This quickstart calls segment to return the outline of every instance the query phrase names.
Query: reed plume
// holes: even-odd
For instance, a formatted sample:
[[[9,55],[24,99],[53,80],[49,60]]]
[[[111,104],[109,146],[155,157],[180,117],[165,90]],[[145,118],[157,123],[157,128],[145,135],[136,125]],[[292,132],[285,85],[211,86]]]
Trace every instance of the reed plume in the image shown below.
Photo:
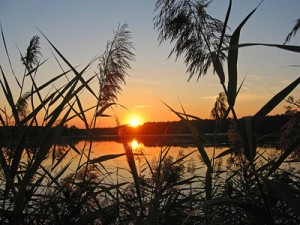
[[[40,39],[36,34],[31,40],[29,45],[27,49],[25,57],[23,57],[21,58],[22,64],[26,66],[27,70],[29,70],[33,69],[34,65],[37,65],[39,61],[39,56],[43,56],[42,55],[40,51],[40,48],[39,43],[40,45],[39,39]]]
[[[101,108],[109,103],[114,103],[117,99],[117,95],[121,90],[121,84],[124,83],[125,85],[125,77],[127,74],[126,70],[131,68],[129,63],[135,59],[135,56],[133,52],[134,48],[131,41],[131,32],[127,30],[128,25],[124,23],[114,34],[114,38],[107,43],[106,49],[102,56],[99,57],[99,62],[98,66],[99,72],[99,77],[98,75],[100,90],[99,99],[98,103]]]
[[[159,32],[158,38],[161,43],[168,40],[175,43],[175,45],[168,56],[174,55],[177,57],[184,56],[185,62],[187,66],[187,72],[190,74],[189,79],[195,75],[197,75],[197,79],[206,74],[209,67],[212,65],[213,61],[212,52],[219,50],[220,38],[223,32],[224,22],[212,17],[207,13],[206,9],[209,5],[211,1],[209,0],[195,1],[191,0],[183,1],[179,1],[157,0],[155,10],[157,14],[154,19],[154,26]],[[226,46],[229,41],[229,35],[224,35],[221,45]],[[220,52],[219,51],[218,58],[222,61],[226,58],[224,53]]]

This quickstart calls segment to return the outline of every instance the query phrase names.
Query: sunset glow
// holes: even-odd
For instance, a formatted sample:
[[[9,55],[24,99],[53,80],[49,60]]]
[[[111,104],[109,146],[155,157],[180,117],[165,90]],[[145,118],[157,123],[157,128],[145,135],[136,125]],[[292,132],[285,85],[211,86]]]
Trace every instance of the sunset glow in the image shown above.
[[[130,118],[129,121],[129,125],[132,127],[136,127],[141,125],[142,124],[141,119],[137,118],[139,117],[134,116]]]
[[[132,149],[137,149],[139,145],[139,144],[135,139],[133,140],[132,140],[130,144],[131,144]]]
[[[143,143],[138,142],[136,139],[132,139],[134,140],[130,141],[130,143],[129,143],[132,149],[133,153],[134,154],[136,155],[143,154],[143,151],[144,147]]]

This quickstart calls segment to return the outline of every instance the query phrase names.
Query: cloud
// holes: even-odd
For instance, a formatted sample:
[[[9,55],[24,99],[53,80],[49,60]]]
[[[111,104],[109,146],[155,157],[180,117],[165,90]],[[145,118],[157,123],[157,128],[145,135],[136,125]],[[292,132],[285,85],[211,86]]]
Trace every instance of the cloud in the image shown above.
[[[162,82],[158,80],[154,80],[140,79],[132,79],[133,82],[144,84],[157,85],[162,85]]]
[[[266,95],[252,94],[239,94],[237,98],[239,99],[237,100],[252,100],[265,99],[267,98]]]
[[[206,100],[217,100],[215,99],[219,96],[217,95],[213,95],[211,96],[207,96],[201,97],[201,99]]]
[[[246,81],[249,80],[253,80],[257,81],[266,80],[272,78],[270,76],[266,76],[254,75],[248,75],[250,76],[246,77]]]
[[[151,106],[149,105],[137,105],[133,107],[135,108],[139,108],[139,109],[143,108],[147,108]]]

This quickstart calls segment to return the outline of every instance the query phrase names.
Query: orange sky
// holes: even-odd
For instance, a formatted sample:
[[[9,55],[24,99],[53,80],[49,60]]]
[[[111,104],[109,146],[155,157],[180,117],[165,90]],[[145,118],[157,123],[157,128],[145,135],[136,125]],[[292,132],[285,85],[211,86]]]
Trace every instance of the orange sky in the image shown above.
[[[187,113],[203,118],[209,118],[215,99],[222,90],[217,77],[210,71],[197,82],[196,77],[187,82],[188,76],[182,57],[175,61],[174,57],[168,58],[172,45],[165,43],[159,44],[157,40],[158,33],[153,28],[154,6],[156,1],[145,1],[135,0],[128,2],[115,0],[111,1],[101,0],[87,2],[75,0],[70,4],[66,2],[50,2],[28,0],[26,1],[0,1],[0,20],[7,39],[14,68],[17,74],[22,75],[23,69],[20,65],[19,53],[15,45],[24,53],[32,36],[39,33],[34,25],[38,26],[71,63],[82,68],[96,55],[103,53],[107,41],[113,37],[113,30],[116,30],[119,24],[128,23],[129,29],[132,33],[132,41],[135,48],[136,61],[131,63],[132,69],[128,71],[128,76],[122,91],[118,97],[118,104],[123,105],[128,109],[118,107],[108,111],[112,118],[102,118],[98,124],[102,127],[116,126],[115,114],[122,124],[126,124],[132,115],[139,117],[143,122],[152,121],[172,121],[178,119],[162,102],[181,112],[181,103]],[[286,52],[282,50],[262,47],[242,48],[239,54],[238,71],[239,85],[246,75],[246,80],[239,94],[236,104],[236,110],[239,117],[254,114],[273,96],[299,76],[299,68],[288,65],[300,65],[300,55]],[[241,31],[241,43],[252,42],[283,43],[287,34],[292,29],[295,20],[299,18],[300,0],[291,0],[287,5],[285,1],[273,0],[264,2]],[[43,59],[49,59],[36,78],[37,83],[42,84],[53,75],[58,75],[61,71],[53,56],[45,39],[41,38],[41,43]],[[231,32],[260,1],[239,0],[233,2],[232,14],[229,21]],[[210,8],[211,13],[222,20],[225,17],[228,1],[216,1]],[[3,45],[0,45],[0,59],[1,65],[5,71],[10,71]],[[86,106],[96,104],[91,97],[84,92],[80,95],[82,101]],[[283,113],[285,104],[281,104],[271,114]],[[87,71],[87,77],[93,75],[97,69],[96,65]],[[291,44],[300,45],[299,33],[293,39]],[[70,123],[82,128],[82,123],[75,120]],[[297,98],[300,93],[299,86],[292,94]],[[97,93],[98,85],[96,80],[91,86]],[[16,87],[12,75],[10,82]],[[69,68],[63,64],[64,69]],[[3,102],[0,107],[4,108]]]

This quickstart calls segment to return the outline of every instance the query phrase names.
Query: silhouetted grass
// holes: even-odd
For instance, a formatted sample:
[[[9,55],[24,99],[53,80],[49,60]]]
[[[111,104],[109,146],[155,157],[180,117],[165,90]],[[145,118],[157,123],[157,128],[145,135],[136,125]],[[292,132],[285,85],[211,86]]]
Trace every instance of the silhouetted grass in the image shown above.
[[[93,59],[81,70],[73,66],[45,35],[40,31],[52,48],[58,63],[66,63],[68,70],[50,78],[44,84],[39,84],[34,80],[40,68],[47,62],[41,60],[42,55],[38,36],[33,37],[24,56],[20,51],[24,73],[19,77],[13,70],[3,30],[1,27],[2,40],[7,56],[11,71],[7,72],[0,67],[1,73],[0,86],[6,101],[0,113],[0,125],[8,133],[6,143],[0,143],[0,219],[2,224],[299,224],[300,218],[299,195],[299,166],[286,167],[286,163],[299,163],[299,103],[292,98],[287,99],[294,108],[290,107],[288,111],[293,117],[282,133],[283,148],[272,155],[266,155],[257,150],[257,142],[268,137],[259,135],[254,127],[298,86],[300,78],[293,81],[271,99],[253,116],[238,118],[235,112],[236,102],[244,81],[238,86],[238,52],[240,47],[261,46],[275,47],[299,53],[300,46],[295,46],[260,43],[240,43],[239,36],[248,19],[255,15],[256,7],[233,32],[231,36],[227,34],[227,22],[230,16],[232,0],[230,0],[224,23],[208,15],[206,11],[210,1],[166,1],[158,0],[156,6],[155,26],[159,31],[159,41],[170,40],[176,44],[171,53],[178,57],[183,55],[191,76],[196,75],[201,78],[211,65],[219,77],[224,92],[220,94],[211,113],[216,120],[216,129],[213,137],[206,135],[189,120],[201,120],[184,112],[178,112],[166,104],[191,131],[200,160],[190,165],[188,159],[193,152],[186,155],[180,152],[176,159],[169,155],[171,146],[161,147],[158,158],[152,161],[144,155],[135,156],[126,138],[125,127],[119,124],[120,139],[124,147],[124,153],[106,155],[91,159],[97,119],[108,116],[105,112],[109,107],[117,104],[117,95],[121,90],[121,84],[125,82],[126,72],[134,58],[131,36],[126,25],[119,27],[102,55]],[[59,140],[67,122],[75,118],[82,120],[88,132],[84,146],[80,148],[69,141],[61,145]],[[230,131],[232,146],[216,156],[216,151],[211,156],[203,145],[209,143],[214,146],[216,137],[224,122],[230,115],[232,123]],[[124,181],[119,174],[120,167],[114,175],[106,169],[102,162],[120,157],[126,158],[131,177]],[[93,106],[86,108],[79,96],[82,91],[86,91],[94,102]],[[86,70],[98,61],[99,72],[89,78],[85,78]],[[8,77],[12,75],[19,89],[14,91]],[[99,88],[96,92],[89,85],[95,81],[99,81]],[[32,139],[32,134],[38,126],[44,127]],[[137,166],[137,157],[142,157],[145,163]],[[222,62],[227,62],[228,72],[224,71]],[[90,121],[86,118],[89,111],[94,114]],[[68,82],[61,82],[68,75]],[[26,84],[30,84],[29,90],[25,90]],[[197,173],[201,168],[202,174]],[[73,158],[66,157],[72,154]]]

